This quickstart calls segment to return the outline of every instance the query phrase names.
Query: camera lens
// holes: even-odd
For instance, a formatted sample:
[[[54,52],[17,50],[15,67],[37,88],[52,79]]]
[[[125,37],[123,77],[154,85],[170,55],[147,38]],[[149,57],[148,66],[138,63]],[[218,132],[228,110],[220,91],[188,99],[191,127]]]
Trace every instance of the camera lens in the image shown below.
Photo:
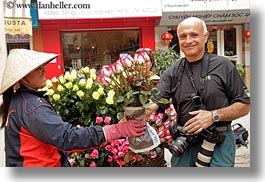
[[[210,166],[210,162],[214,151],[214,146],[215,148],[216,143],[212,143],[204,139],[203,142],[203,143],[197,156],[197,159],[195,163],[195,166],[200,167],[208,167]]]
[[[178,157],[183,154],[183,153],[188,146],[188,142],[186,137],[182,136],[179,137],[174,141],[170,144],[169,145],[169,150],[172,154],[173,155],[176,157]]]

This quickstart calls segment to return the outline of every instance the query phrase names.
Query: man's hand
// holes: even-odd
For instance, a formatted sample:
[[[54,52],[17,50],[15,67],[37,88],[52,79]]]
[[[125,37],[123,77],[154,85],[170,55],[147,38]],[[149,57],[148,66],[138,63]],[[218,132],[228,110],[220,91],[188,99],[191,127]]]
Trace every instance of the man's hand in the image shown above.
[[[187,121],[184,126],[185,126],[185,131],[189,132],[187,133],[192,133],[197,134],[201,132],[202,130],[207,128],[213,124],[212,115],[211,111],[203,110],[196,110],[198,111],[189,112],[189,114],[194,116],[194,117]]]

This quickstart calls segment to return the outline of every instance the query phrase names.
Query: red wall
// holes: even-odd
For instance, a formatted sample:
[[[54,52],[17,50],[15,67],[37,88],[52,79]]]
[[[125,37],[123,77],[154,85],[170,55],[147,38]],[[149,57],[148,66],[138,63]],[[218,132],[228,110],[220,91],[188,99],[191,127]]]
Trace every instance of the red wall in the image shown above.
[[[78,31],[77,29],[90,29],[113,28],[140,28],[141,32],[141,47],[148,47],[155,50],[155,21],[159,17],[155,17],[151,18],[149,17],[147,18],[131,18],[109,19],[93,19],[87,20],[89,19],[71,20],[41,20],[40,22],[41,24],[43,44],[43,51],[48,52],[58,53],[62,55],[62,52],[60,40],[60,30],[69,30]],[[63,73],[64,67],[63,63],[62,56],[59,56],[56,61],[56,63],[49,63],[46,68],[47,72],[46,74],[48,79],[49,79],[55,76],[58,77]]]
[[[62,53],[60,45],[60,37],[59,30],[50,30],[48,31],[43,31],[43,44],[44,52],[47,52],[58,53],[62,55]],[[57,77],[63,73],[64,68],[62,62],[63,64],[62,56],[58,56],[56,59],[56,62],[47,64],[46,69],[47,70],[46,75],[47,78],[51,78],[55,76]]]

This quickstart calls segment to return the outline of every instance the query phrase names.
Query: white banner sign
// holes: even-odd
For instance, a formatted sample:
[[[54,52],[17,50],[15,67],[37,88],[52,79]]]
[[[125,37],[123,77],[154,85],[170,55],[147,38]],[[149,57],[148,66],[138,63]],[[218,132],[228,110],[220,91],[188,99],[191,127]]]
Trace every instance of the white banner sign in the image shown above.
[[[195,16],[193,17],[198,17],[204,20],[208,24],[216,25],[221,24],[249,23],[250,21],[250,7],[249,0],[184,0],[180,1],[170,0],[162,0],[162,8],[163,14],[160,22],[160,26],[177,25],[183,20],[188,17]]]
[[[161,0],[131,0],[133,1],[125,0],[90,0],[86,1],[82,0],[55,0],[51,1],[43,0],[39,0],[38,3],[39,19],[68,19],[89,18],[109,18],[132,17],[161,17],[162,13]]]
[[[198,11],[212,11],[225,10],[244,9],[249,9],[250,7],[250,0],[162,0],[162,11],[165,12],[169,12]]]

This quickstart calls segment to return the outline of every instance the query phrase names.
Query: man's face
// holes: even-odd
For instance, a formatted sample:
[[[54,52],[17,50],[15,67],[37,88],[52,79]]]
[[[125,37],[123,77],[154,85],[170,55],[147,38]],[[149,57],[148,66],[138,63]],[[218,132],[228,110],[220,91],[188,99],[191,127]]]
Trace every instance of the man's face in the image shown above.
[[[208,36],[209,35],[208,32],[205,34],[203,34],[203,27],[201,23],[196,21],[194,22],[183,22],[183,23],[179,25],[178,32],[178,36],[180,48],[183,52],[188,60],[189,61],[196,61],[200,59],[204,54],[205,50],[205,43],[207,42]]]

